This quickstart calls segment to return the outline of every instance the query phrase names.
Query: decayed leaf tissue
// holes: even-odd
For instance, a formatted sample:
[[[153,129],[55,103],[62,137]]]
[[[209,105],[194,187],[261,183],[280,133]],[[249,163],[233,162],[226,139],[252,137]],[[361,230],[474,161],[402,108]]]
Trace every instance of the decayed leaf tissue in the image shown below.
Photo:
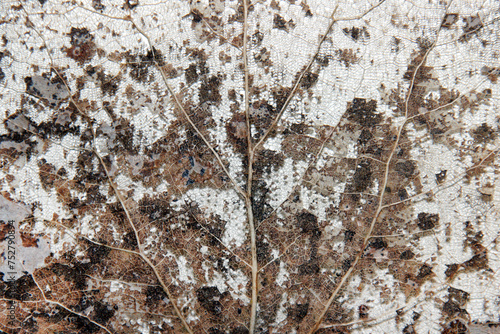
[[[500,3],[492,0],[354,0],[205,0],[201,1],[97,0],[7,0],[0,2],[0,192],[0,333],[252,333],[500,333],[499,147]]]

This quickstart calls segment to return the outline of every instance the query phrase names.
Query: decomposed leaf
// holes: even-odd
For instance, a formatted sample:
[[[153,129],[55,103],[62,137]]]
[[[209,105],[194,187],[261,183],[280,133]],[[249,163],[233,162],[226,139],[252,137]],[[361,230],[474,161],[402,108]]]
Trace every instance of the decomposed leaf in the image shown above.
[[[0,333],[205,333],[213,334],[411,333],[498,333],[500,308],[499,285],[499,113],[498,63],[499,1],[339,1],[181,1],[44,1],[8,0],[0,3],[0,108],[3,116],[0,134]]]

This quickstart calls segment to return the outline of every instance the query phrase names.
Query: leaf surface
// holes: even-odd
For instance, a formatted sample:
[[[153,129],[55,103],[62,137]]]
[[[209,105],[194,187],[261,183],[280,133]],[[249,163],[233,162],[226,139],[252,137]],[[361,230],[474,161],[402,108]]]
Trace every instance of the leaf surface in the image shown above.
[[[111,2],[99,0],[61,3],[43,0],[0,3],[0,90],[3,118],[0,141],[2,182],[0,198],[1,292],[0,330],[9,333],[462,333],[495,332],[500,320],[498,240],[498,96],[498,1],[464,4],[457,1],[351,1],[332,3],[321,1],[139,1]]]

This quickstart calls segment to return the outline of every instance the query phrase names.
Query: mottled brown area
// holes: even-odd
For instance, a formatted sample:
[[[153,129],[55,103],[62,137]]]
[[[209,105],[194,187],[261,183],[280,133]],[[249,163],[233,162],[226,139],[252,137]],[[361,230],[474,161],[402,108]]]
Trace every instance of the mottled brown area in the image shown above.
[[[409,178],[413,176],[415,172],[416,168],[415,163],[411,161],[405,161],[401,162],[397,162],[394,167],[396,172],[400,173],[403,177]]]
[[[439,215],[437,214],[433,214],[422,212],[420,213],[419,213],[417,218],[418,220],[418,225],[420,229],[425,230],[433,229],[438,223],[439,221]]]
[[[10,334],[47,333],[188,333],[233,334],[385,332],[392,328],[407,334],[429,331],[457,333],[478,331],[474,317],[496,321],[495,295],[479,290],[464,291],[463,278],[492,286],[497,283],[496,192],[498,121],[496,18],[489,2],[462,7],[416,0],[407,8],[397,2],[356,1],[351,8],[330,8],[319,3],[292,0],[263,3],[220,1],[166,1],[150,4],[129,0],[118,3],[92,0],[86,9],[71,1],[59,5],[42,0],[11,5],[3,24],[12,33],[1,38],[0,75],[5,117],[0,141],[1,195],[7,200],[1,211],[13,216],[25,214],[9,203],[17,201],[34,214],[18,223],[19,246],[28,253],[50,241],[51,252],[34,269],[12,282],[0,281],[0,331]],[[443,50],[461,47],[471,61],[441,63]],[[16,324],[7,326],[8,306],[16,303]],[[5,244],[9,228],[0,224],[0,239]],[[28,260],[18,251],[16,261]]]
[[[307,314],[309,310],[309,303],[306,303],[302,304],[298,304],[294,306],[289,308],[288,311],[291,317],[295,322],[300,323],[304,319]]]
[[[466,334],[469,332],[467,327],[463,320],[458,319],[454,320],[453,320],[446,325],[442,332],[444,334]]]
[[[72,27],[68,35],[71,39],[70,41],[71,47],[65,49],[66,55],[69,57],[82,64],[89,61],[95,54],[96,52],[94,41],[94,35],[90,34],[89,30],[85,28],[80,28],[82,29]]]
[[[497,137],[497,134],[498,130],[495,131],[494,129],[487,124],[483,122],[480,126],[473,130],[472,134],[476,142],[481,143],[485,143],[489,142],[493,140]]]
[[[209,102],[217,104],[220,103],[221,97],[221,93],[220,95],[219,89],[221,82],[221,77],[217,76],[212,76],[202,81],[199,93],[200,104],[201,103]]]
[[[273,23],[273,28],[275,28],[283,30],[287,32],[288,32],[294,28],[296,26],[295,25],[292,19],[291,19],[287,21],[280,15],[279,14],[275,14],[274,16]]]
[[[21,232],[20,235],[23,247],[38,247],[37,243],[39,239],[38,237],[26,232]]]
[[[365,42],[369,40],[370,38],[370,34],[365,26],[361,28],[356,27],[348,28],[343,28],[342,30],[344,33],[355,41]]]
[[[356,52],[352,49],[340,49],[336,51],[336,54],[339,60],[344,66],[348,68],[352,65],[356,64],[359,60],[359,58],[356,54]]]
[[[260,66],[267,67],[272,65],[272,61],[270,59],[270,51],[268,51],[266,47],[264,47],[260,49],[259,52],[254,55],[254,58],[255,60]]]
[[[221,302],[218,300],[224,298],[224,294],[220,293],[217,287],[202,287],[196,291],[197,299],[200,304],[210,313],[215,316],[219,316],[223,311]]]
[[[304,76],[301,82],[301,86],[306,89],[308,89],[312,87],[317,82],[319,75],[316,73],[307,72]]]
[[[352,102],[348,104],[346,112],[348,120],[355,122],[364,127],[372,127],[376,125],[381,122],[382,116],[376,113],[377,104],[375,100],[368,100],[361,98],[355,98]]]
[[[235,113],[229,121],[227,122],[226,127],[227,132],[230,139],[233,144],[238,152],[243,153],[246,151],[248,142],[247,139],[247,131],[246,118],[243,113]]]
[[[366,190],[370,185],[372,181],[372,177],[371,164],[369,161],[363,161],[358,164],[355,172],[353,177],[352,188],[353,192],[362,192]]]
[[[284,155],[280,152],[264,149],[266,150],[259,151],[257,156],[253,164],[254,172],[257,177],[261,177],[273,171],[277,171],[281,167],[283,166],[284,160]]]

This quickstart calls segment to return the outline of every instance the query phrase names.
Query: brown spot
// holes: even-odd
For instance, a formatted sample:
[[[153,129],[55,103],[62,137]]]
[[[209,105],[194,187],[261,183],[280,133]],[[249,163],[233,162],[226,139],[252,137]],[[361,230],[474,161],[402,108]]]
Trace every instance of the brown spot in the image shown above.
[[[219,316],[223,313],[223,309],[220,300],[224,297],[226,293],[221,294],[217,287],[205,287],[199,288],[196,292],[197,299],[203,308],[215,316]]]
[[[412,324],[408,324],[410,325],[406,325],[405,328],[404,328],[402,333],[405,334],[416,334],[416,332],[414,328],[414,325]]]
[[[369,129],[364,128],[361,132],[360,136],[358,138],[358,144],[360,145],[364,145],[368,143],[373,137],[373,136]]]
[[[199,23],[203,20],[203,16],[199,10],[195,8],[191,10],[190,14],[192,18],[192,23]]]
[[[299,274],[302,275],[310,275],[317,274],[320,270],[320,268],[317,262],[318,261],[313,261],[311,260],[307,262],[300,265],[298,269],[299,269]]]
[[[464,305],[468,302],[470,295],[468,292],[458,289],[449,286],[448,291],[448,299],[453,301],[460,305]]]
[[[111,76],[105,73],[101,68],[92,66],[88,66],[86,69],[87,74],[91,77],[95,78],[98,82],[98,83],[103,94],[107,94],[111,96],[115,95],[117,92],[119,87],[120,77],[118,76]]]
[[[170,203],[168,198],[162,197],[150,197],[147,193],[139,202],[139,210],[141,214],[147,216],[150,222],[154,222],[160,220],[165,220],[170,216],[171,212]]]
[[[67,56],[71,58],[80,63],[83,63],[90,60],[94,55],[96,51],[94,41],[93,43],[94,37],[85,27],[81,29],[72,27],[69,34],[68,34],[71,38],[70,42],[71,44],[70,48],[65,49]]]
[[[358,314],[360,319],[367,319],[369,315],[368,313],[370,308],[367,306],[363,304],[359,306],[358,310]]]
[[[12,227],[7,223],[3,221],[0,221],[0,242],[5,240],[8,233],[12,230],[11,234],[12,233],[14,232]]]
[[[259,263],[267,263],[271,260],[270,253],[269,245],[266,241],[258,240],[256,244],[257,248],[257,258]]]
[[[370,247],[376,249],[382,249],[387,247],[387,242],[382,238],[378,237],[371,240],[368,247]]]
[[[395,171],[407,178],[408,178],[414,175],[416,168],[415,163],[411,161],[407,161],[401,162],[397,162],[395,166]]]
[[[294,322],[299,323],[305,318],[308,313],[309,309],[309,303],[304,303],[302,304],[297,304],[292,307],[288,308],[287,311],[289,315],[292,319]]]
[[[352,231],[349,230],[344,233],[344,242],[350,242],[352,241],[355,234],[355,233],[356,232]]]
[[[376,113],[377,104],[375,100],[367,100],[363,98],[354,98],[353,101],[348,103],[346,113],[348,120],[359,124],[364,127],[372,127],[378,124],[382,121],[382,116]]]
[[[0,289],[3,293],[2,292],[2,297],[8,299],[23,301],[32,300],[32,295],[30,292],[36,285],[31,275],[24,275],[16,280],[5,282],[0,282]]]
[[[30,234],[25,232],[21,232],[20,235],[22,242],[22,246],[25,247],[38,247],[37,242],[38,242],[38,238]]]
[[[47,163],[45,159],[41,159],[38,163],[39,169],[39,175],[42,185],[46,191],[47,190],[48,190],[54,186],[54,182],[55,182],[57,178],[56,171],[55,167],[51,164]]]
[[[263,174],[272,172],[273,170],[277,170],[283,166],[285,157],[282,153],[271,150],[265,149],[260,151],[259,151],[255,158],[255,161],[253,165],[254,169],[254,174],[256,178],[260,178]]]
[[[496,83],[500,74],[500,68],[493,68],[486,66],[484,66],[481,70],[481,74],[488,77],[487,78],[493,83]],[[486,95],[491,97],[491,91],[490,89],[486,89],[489,91]]]
[[[199,74],[198,76],[197,69],[197,65],[195,64],[190,64],[185,70],[185,77],[188,85],[198,80]]]
[[[275,14],[273,21],[273,28],[284,30],[287,32],[295,27],[293,20],[286,21],[283,17],[278,14]]]
[[[125,10],[131,10],[138,6],[139,4],[139,0],[125,0],[122,8]]]
[[[483,28],[483,24],[481,18],[478,16],[468,16],[470,17],[465,17],[463,20],[464,24],[463,29],[463,35],[458,39],[462,42],[466,42],[470,40],[470,39],[473,35],[477,35],[479,31]]]
[[[298,226],[302,231],[304,233],[308,233],[312,232],[316,233],[319,232],[318,227],[317,217],[311,213],[306,211],[303,211],[296,216]]]
[[[410,250],[406,250],[400,254],[400,259],[405,260],[409,260],[415,257],[415,254]]]
[[[465,334],[469,333],[469,331],[466,325],[463,321],[459,319],[455,319],[448,323],[444,329],[443,328],[442,334]]]
[[[272,63],[270,59],[270,51],[268,51],[266,47],[262,47],[259,52],[254,55],[254,58],[258,65],[263,67],[267,67],[272,65]]]
[[[317,73],[308,72],[302,77],[301,86],[302,88],[308,89],[315,85],[317,81],[319,76]]]
[[[300,4],[301,6],[303,11],[305,11],[305,15],[308,17],[312,17],[313,15],[311,11],[310,7],[306,2],[302,1]]]
[[[497,131],[496,131],[486,123],[482,123],[482,125],[473,130],[472,134],[474,138],[474,140],[478,143],[486,143],[493,140],[497,137]]]
[[[486,250],[484,250],[477,254],[476,254],[470,259],[464,262],[463,265],[466,268],[473,268],[478,270],[483,269],[487,269],[488,267],[488,259],[487,255]]]
[[[372,180],[372,176],[371,165],[368,160],[364,160],[357,165],[356,170],[353,177],[352,186],[352,191],[358,193],[365,191],[371,184]]]
[[[221,78],[218,76],[211,76],[210,78],[203,80],[200,88],[199,93],[200,103],[210,102],[218,104],[221,100],[221,96],[219,90],[221,83]]]
[[[271,109],[273,109],[277,112],[281,110],[285,103],[287,98],[291,91],[291,89],[292,88],[279,86],[280,87],[274,88],[273,86],[272,91],[272,95],[276,103],[276,108],[271,107]],[[269,105],[268,109],[272,114],[272,110],[270,110]]]
[[[416,277],[417,279],[417,280],[421,281],[428,276],[432,274],[432,267],[426,264],[425,264],[420,267],[419,271]]]
[[[418,214],[418,221],[417,225],[423,230],[427,230],[431,229],[435,227],[439,221],[439,215],[437,214],[432,214],[422,212]]]
[[[341,62],[348,68],[353,64],[357,63],[359,60],[359,58],[352,49],[340,49],[336,51],[337,56],[339,57],[339,61]]]
[[[455,263],[456,264],[451,264],[447,265],[446,264],[447,268],[445,272],[445,276],[448,277],[452,277],[457,273],[460,268],[460,265]]]
[[[426,62],[425,53],[421,51],[412,55],[413,58],[411,62],[408,66],[407,70],[403,76],[404,80],[414,80],[414,85],[432,79],[432,67],[428,66],[425,66],[425,60]]]
[[[237,150],[238,152],[243,153],[245,152],[248,144],[247,141],[247,131],[246,118],[245,114],[241,113],[235,113],[231,119],[227,121],[226,126],[227,133],[230,140]]]
[[[444,182],[446,178],[447,170],[441,170],[439,173],[435,174],[437,183],[440,184]]]
[[[103,11],[105,9],[105,5],[102,4],[102,0],[92,0],[92,7],[97,11]]]
[[[149,307],[156,308],[158,307],[158,303],[164,299],[168,297],[167,296],[165,292],[161,286],[148,286],[145,293],[146,295],[146,303]]]
[[[403,188],[404,189],[399,189],[397,193],[398,198],[402,201],[407,199],[409,195],[408,194],[407,190]]]
[[[362,42],[366,41],[370,39],[370,35],[366,27],[361,28],[355,27],[351,27],[353,28],[344,28],[343,31],[344,33],[355,41],[362,41]]]
[[[251,38],[252,43],[256,45],[257,46],[259,46],[264,38],[264,34],[259,31],[258,31],[252,35]]]
[[[447,301],[443,306],[443,312],[447,314],[449,317],[453,317],[461,313],[466,310],[461,309],[459,304],[453,301]]]

